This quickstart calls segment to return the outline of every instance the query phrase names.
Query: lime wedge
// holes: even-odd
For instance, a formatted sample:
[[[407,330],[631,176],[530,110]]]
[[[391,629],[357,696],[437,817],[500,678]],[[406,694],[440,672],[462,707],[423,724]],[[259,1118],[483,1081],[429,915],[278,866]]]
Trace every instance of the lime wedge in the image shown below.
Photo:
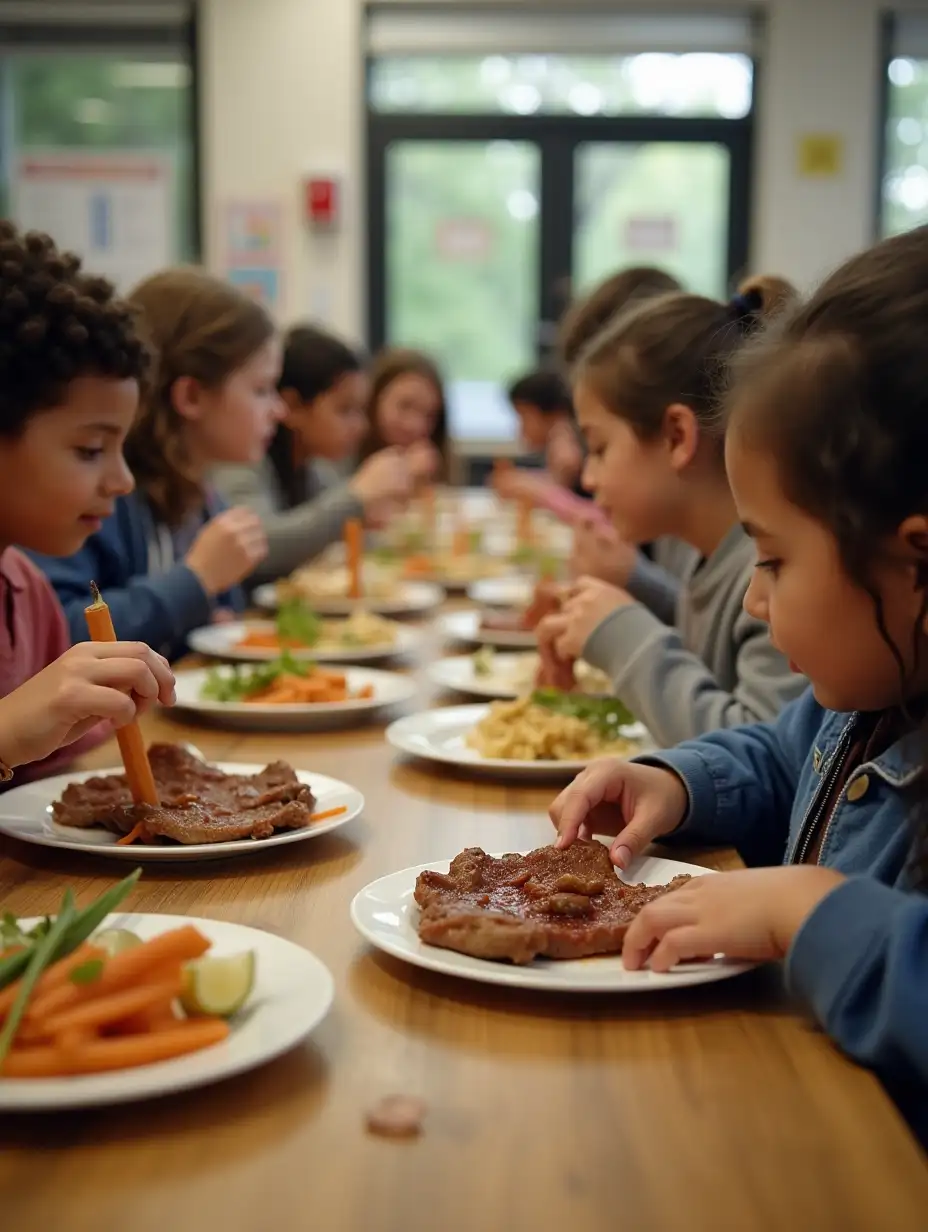
[[[131,931],[124,929],[109,929],[101,932],[92,938],[93,943],[103,948],[111,957],[141,944],[141,938]]]
[[[184,985],[180,999],[184,1011],[190,1016],[205,1015],[228,1017],[241,1009],[253,990],[256,966],[254,953],[250,951],[226,957],[206,957],[187,964],[184,975]]]

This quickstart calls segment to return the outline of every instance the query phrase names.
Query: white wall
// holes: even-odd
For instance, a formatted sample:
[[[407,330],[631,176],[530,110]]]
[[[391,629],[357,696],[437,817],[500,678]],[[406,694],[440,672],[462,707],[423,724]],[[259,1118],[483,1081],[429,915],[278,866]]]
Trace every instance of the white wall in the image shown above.
[[[218,263],[216,212],[222,201],[239,196],[279,197],[286,205],[288,278],[284,290],[284,316],[311,314],[356,337],[363,333],[364,299],[362,0],[203,0],[202,61],[205,183],[207,214],[207,260]],[[872,239],[879,93],[879,0],[768,0],[765,44],[758,90],[752,263],[755,268],[781,272],[805,286]],[[344,222],[336,235],[321,238],[308,235],[300,220],[299,180],[309,171],[340,173],[346,188]],[[832,180],[803,179],[798,173],[796,144],[800,133],[833,132],[845,140],[843,174]],[[719,0],[675,0],[669,7],[719,8]],[[724,0],[742,10],[744,0]]]

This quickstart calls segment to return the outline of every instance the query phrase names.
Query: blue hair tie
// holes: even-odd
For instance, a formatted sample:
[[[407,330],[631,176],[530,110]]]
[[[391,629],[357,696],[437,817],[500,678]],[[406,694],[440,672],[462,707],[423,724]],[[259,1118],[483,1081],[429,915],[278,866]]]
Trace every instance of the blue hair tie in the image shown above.
[[[729,309],[732,317],[735,321],[740,322],[759,316],[764,305],[763,297],[760,291],[752,288],[749,292],[736,294],[729,303]]]

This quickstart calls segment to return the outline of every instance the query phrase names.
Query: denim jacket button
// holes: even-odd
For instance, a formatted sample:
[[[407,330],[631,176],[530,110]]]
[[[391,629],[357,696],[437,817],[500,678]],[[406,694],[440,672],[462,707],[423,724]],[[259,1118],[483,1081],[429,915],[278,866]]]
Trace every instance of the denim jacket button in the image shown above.
[[[847,789],[847,798],[849,802],[856,802],[863,798],[869,789],[870,780],[868,775],[863,774],[849,785]]]

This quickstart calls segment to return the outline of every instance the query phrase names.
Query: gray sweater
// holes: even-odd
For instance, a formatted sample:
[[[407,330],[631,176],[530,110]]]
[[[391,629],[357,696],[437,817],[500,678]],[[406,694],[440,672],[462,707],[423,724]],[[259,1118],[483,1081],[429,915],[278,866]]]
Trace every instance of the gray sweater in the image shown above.
[[[721,728],[771,719],[807,686],[804,678],[792,672],[783,656],[771,644],[767,626],[745,613],[742,604],[756,559],[755,547],[739,526],[732,528],[709,558],[698,568],[694,559],[679,594],[676,627],[669,627],[639,602],[622,608],[607,616],[591,634],[583,650],[583,659],[611,676],[616,694],[645,725],[659,745],[667,747]]]
[[[308,483],[309,499],[292,509],[285,510],[283,495],[272,465],[267,458],[257,466],[226,466],[215,469],[211,480],[229,506],[248,506],[259,514],[268,536],[269,554],[248,581],[252,585],[274,580],[288,574],[338,540],[347,519],[363,516],[363,507],[346,482],[337,478],[333,469],[318,461],[308,464]]]
[[[693,567],[696,557],[694,549],[678,540],[670,538],[662,538],[653,545],[653,560],[639,553],[637,562],[628,580],[626,588],[629,593],[652,612],[666,625],[674,624],[679,599],[681,578],[686,577]]]

